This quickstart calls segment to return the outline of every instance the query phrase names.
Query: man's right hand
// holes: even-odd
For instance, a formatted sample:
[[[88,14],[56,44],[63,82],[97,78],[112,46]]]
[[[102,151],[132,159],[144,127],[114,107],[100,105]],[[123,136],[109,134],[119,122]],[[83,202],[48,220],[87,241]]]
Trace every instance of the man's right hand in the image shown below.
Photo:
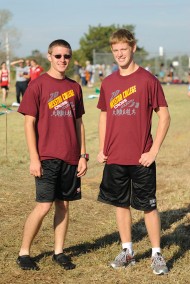
[[[105,163],[107,161],[108,157],[109,156],[105,156],[103,152],[104,151],[100,151],[97,157],[98,162],[101,163]]]
[[[36,177],[40,177],[44,174],[43,173],[40,160],[31,160],[30,163],[30,174]]]

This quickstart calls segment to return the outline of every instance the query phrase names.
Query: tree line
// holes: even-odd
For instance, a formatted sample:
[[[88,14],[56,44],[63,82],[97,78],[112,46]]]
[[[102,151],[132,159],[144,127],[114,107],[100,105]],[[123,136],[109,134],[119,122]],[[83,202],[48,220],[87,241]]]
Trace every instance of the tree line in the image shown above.
[[[101,53],[107,53],[111,52],[108,40],[111,34],[116,30],[120,28],[125,28],[132,32],[135,36],[135,25],[118,25],[114,24],[107,26],[103,26],[100,24],[97,26],[89,26],[88,32],[83,35],[80,39],[79,44],[79,49],[73,51],[73,59],[68,70],[68,75],[72,75],[73,65],[74,60],[79,61],[81,65],[84,65],[87,60],[93,63],[93,51]],[[11,28],[7,25],[11,20],[13,16],[11,12],[7,10],[0,10],[0,35],[7,33],[9,34],[9,42],[10,48],[9,52],[10,54],[10,58],[15,59],[15,49],[20,45],[19,41],[20,33],[16,28]],[[139,64],[143,66],[149,65],[154,65],[156,60],[161,63],[162,58],[154,58],[156,57],[150,58],[149,54],[144,48],[138,45],[138,38],[137,41],[137,46],[136,57],[140,59]],[[35,58],[40,65],[46,70],[49,68],[49,63],[45,56],[37,49],[32,51],[27,57],[26,59]],[[5,47],[3,42],[0,42],[0,58],[6,58],[6,52]],[[182,55],[180,59],[182,66],[188,66],[188,61],[189,59],[187,55]],[[177,56],[173,58],[167,59],[166,65],[170,65],[172,61],[176,60]],[[1,35],[1,39],[3,38]]]

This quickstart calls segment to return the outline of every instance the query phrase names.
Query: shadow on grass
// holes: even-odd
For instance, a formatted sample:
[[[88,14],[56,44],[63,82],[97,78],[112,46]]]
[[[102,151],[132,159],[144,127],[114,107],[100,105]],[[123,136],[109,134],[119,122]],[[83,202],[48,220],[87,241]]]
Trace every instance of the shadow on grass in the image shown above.
[[[175,262],[180,258],[188,251],[190,250],[189,234],[190,230],[190,226],[189,224],[187,225],[183,223],[184,224],[180,224],[170,233],[165,233],[165,235],[161,237],[161,247],[164,248],[170,249],[170,247],[174,245],[178,247],[178,251],[173,254],[172,258],[168,261],[167,262],[169,269],[172,269]],[[186,216],[186,214],[190,212],[190,206],[186,207],[188,208],[183,208],[161,212],[160,215],[162,227],[163,235],[166,230],[170,229],[173,224],[180,221],[181,220]],[[134,226],[134,241],[137,242],[141,240],[141,239],[146,236],[141,232],[141,228],[144,222],[143,220],[139,220],[141,221],[137,223]],[[136,259],[138,261],[141,259],[146,258],[151,256],[151,249],[142,254],[137,254]]]
[[[178,250],[167,263],[170,270],[172,268],[175,261],[180,258],[184,255],[186,251],[190,250],[189,234],[190,230],[190,225],[180,224],[175,229],[172,233],[167,234],[161,238],[161,248],[167,247],[169,250],[171,246],[175,245],[180,248]],[[72,257],[73,256],[79,256],[112,245],[113,243],[120,242],[119,235],[117,231],[112,233],[98,238],[93,242],[87,242],[74,246],[65,249],[64,252]],[[172,224],[173,224],[183,219],[190,210],[190,206],[186,207],[188,208],[183,208],[161,212],[160,215],[162,226],[162,230],[165,231],[171,228]],[[138,242],[142,240],[142,239],[148,235],[145,228],[144,219],[142,219],[134,224],[132,228],[133,242]],[[141,259],[147,258],[151,256],[151,248],[142,254],[136,254],[136,259],[137,263]],[[48,252],[42,253],[33,259],[38,262],[44,257],[50,256],[54,252]]]
[[[42,259],[53,255],[53,251],[48,251],[50,252],[45,252],[38,255],[32,258],[35,262],[38,262]]]

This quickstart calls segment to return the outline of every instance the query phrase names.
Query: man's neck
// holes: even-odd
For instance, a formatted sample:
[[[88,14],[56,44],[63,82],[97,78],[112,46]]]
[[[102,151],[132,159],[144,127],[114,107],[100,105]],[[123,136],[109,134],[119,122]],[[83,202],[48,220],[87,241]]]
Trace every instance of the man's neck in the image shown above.
[[[48,74],[52,77],[56,79],[60,79],[60,80],[65,78],[65,72],[62,73],[58,72],[54,72],[56,71],[52,72],[51,68],[48,72],[47,70],[47,74]]]
[[[130,65],[122,68],[123,67],[119,67],[119,72],[121,76],[126,76],[131,74],[135,72],[139,67],[135,62],[132,62]]]

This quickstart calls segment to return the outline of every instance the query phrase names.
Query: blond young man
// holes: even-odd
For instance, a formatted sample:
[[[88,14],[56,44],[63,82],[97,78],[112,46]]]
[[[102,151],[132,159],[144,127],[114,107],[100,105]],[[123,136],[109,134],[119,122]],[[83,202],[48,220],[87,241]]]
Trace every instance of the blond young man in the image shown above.
[[[113,268],[125,267],[135,264],[135,258],[132,243],[131,227],[132,221],[130,207],[144,211],[144,216],[145,222],[152,248],[152,261],[151,266],[155,274],[166,274],[168,270],[166,263],[161,253],[160,242],[160,220],[156,202],[156,167],[155,160],[169,128],[170,120],[167,104],[161,85],[155,76],[136,64],[133,57],[136,50],[136,41],[132,33],[125,29],[120,29],[111,36],[110,41],[111,49],[115,60],[120,69],[104,79],[101,88],[99,100],[97,107],[101,110],[99,122],[99,134],[100,146],[99,153],[97,158],[100,163],[105,163],[103,174],[98,200],[116,207],[116,218],[119,232],[122,244],[122,252],[110,263]],[[155,138],[153,142],[151,132],[151,122],[153,110],[158,116],[158,124]]]

